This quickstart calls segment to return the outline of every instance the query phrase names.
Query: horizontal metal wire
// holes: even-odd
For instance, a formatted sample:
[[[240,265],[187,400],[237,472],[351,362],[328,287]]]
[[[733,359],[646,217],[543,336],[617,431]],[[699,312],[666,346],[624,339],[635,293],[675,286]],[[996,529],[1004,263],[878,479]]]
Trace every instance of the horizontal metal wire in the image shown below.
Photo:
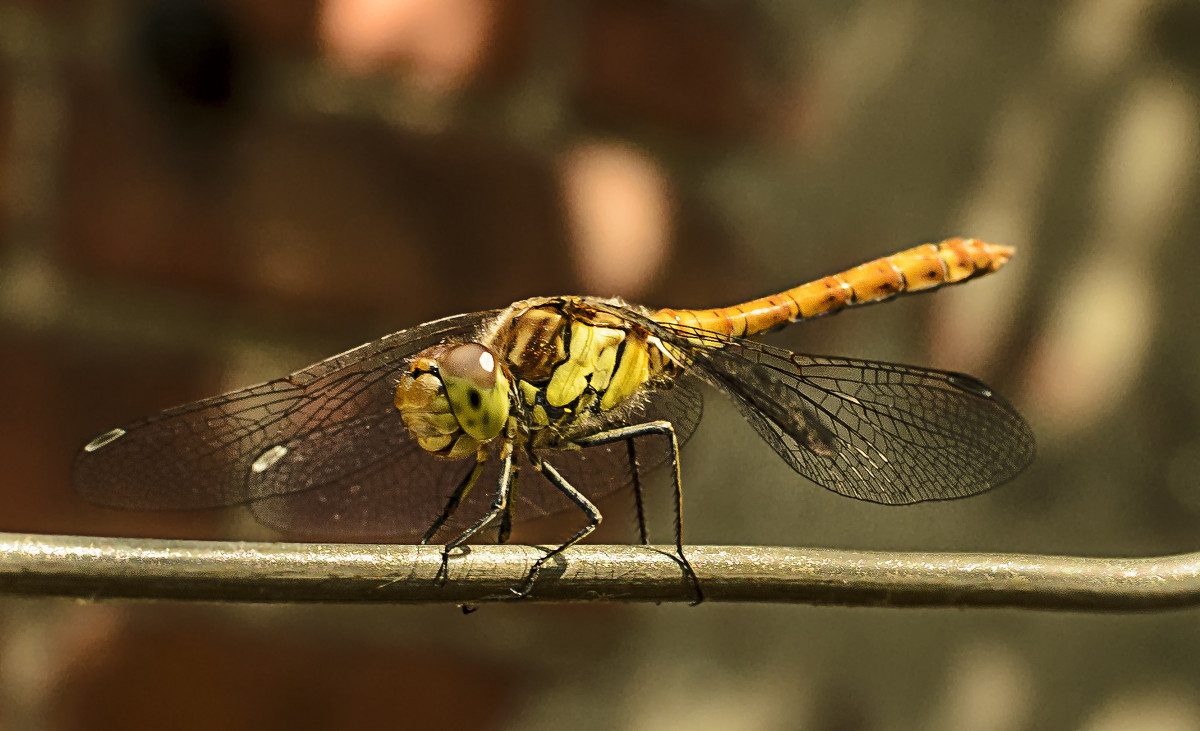
[[[91,598],[143,598],[270,602],[373,602],[474,604],[515,598],[510,589],[519,585],[543,549],[530,546],[471,546],[452,555],[446,582],[436,580],[442,553],[437,546],[214,542],[10,534],[0,533],[0,593]],[[691,546],[686,551],[709,601],[774,602],[876,606],[1017,607],[1064,610],[1149,610],[1200,605],[1200,553],[1161,557],[1113,558],[967,553],[907,553],[796,548]],[[527,601],[611,601],[692,602],[694,591],[668,547],[586,545],[574,547],[546,566]]]

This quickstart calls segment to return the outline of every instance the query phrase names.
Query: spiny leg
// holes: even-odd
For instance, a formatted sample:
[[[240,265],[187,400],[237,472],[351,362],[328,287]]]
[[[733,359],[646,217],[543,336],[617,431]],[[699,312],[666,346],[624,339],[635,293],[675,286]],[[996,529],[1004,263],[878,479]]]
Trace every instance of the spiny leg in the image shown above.
[[[448,575],[449,553],[470,538],[504,511],[509,501],[509,495],[512,475],[514,471],[513,448],[512,439],[504,438],[501,447],[501,461],[500,476],[491,509],[475,523],[443,547],[441,565],[437,578],[444,582]]]
[[[682,486],[678,442],[672,423],[665,421],[656,421],[642,424],[613,429],[575,440],[573,442],[581,447],[599,446],[622,440],[632,440],[637,437],[656,434],[660,434],[669,437],[670,457],[673,475],[675,506],[675,541],[678,561],[694,587],[696,594],[694,605],[703,601],[703,593],[699,580],[684,552],[682,536]]]
[[[644,498],[636,452],[636,441],[629,438],[626,442],[628,456],[632,471],[632,480],[635,499],[636,515],[641,543],[644,547],[650,543],[645,516]]]
[[[477,451],[476,462],[472,469],[463,479],[451,495],[442,513],[429,528],[420,540],[420,545],[427,545],[446,522],[458,508],[462,501],[476,483],[484,467],[487,457],[487,451],[485,446],[481,446]]]
[[[529,456],[532,463],[549,481],[581,509],[589,517],[589,524],[583,528],[570,539],[538,559],[531,568],[521,588],[511,590],[519,599],[528,595],[539,573],[546,562],[591,533],[601,522],[602,516],[596,506],[574,487],[555,469],[530,451]]]
[[[509,497],[507,504],[501,518],[501,522],[497,538],[497,544],[505,544],[508,540],[511,533],[514,517],[515,501],[513,498],[519,488],[520,466],[517,462],[513,467]]]

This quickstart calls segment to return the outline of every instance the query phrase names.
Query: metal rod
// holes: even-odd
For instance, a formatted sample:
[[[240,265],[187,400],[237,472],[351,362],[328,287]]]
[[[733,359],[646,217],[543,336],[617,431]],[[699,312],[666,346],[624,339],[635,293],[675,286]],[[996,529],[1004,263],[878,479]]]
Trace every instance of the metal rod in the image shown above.
[[[0,593],[91,598],[148,598],[217,601],[304,602],[479,603],[509,599],[543,549],[530,546],[472,545],[451,556],[447,582],[434,581],[441,561],[439,546],[213,542],[33,535],[0,533]],[[1150,610],[1200,605],[1200,553],[1161,557],[1113,558],[971,553],[904,553],[794,548],[689,546],[686,551],[709,601],[774,602],[876,606],[1016,607],[1059,610]],[[546,565],[527,601],[597,601],[691,602],[695,593],[668,547],[577,545]]]

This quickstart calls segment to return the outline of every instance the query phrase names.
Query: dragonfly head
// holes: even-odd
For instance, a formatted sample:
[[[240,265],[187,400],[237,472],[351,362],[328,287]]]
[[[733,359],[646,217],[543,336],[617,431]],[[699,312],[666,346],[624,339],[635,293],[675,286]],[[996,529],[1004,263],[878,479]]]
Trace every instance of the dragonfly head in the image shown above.
[[[394,400],[410,432],[427,451],[458,458],[472,453],[477,445],[498,436],[507,422],[510,408],[508,380],[501,365],[491,350],[477,342],[457,345],[439,345],[418,354],[396,388]]]
[[[466,434],[480,441],[490,440],[499,434],[507,421],[510,406],[508,382],[499,363],[491,350],[477,343],[468,343],[451,348],[438,359],[438,371],[451,408],[460,426]]]

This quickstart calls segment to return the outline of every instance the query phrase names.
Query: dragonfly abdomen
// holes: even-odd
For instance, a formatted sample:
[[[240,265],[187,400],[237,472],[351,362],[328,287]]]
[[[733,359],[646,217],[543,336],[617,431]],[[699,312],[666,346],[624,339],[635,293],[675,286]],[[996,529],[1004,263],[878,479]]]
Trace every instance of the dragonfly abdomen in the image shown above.
[[[885,300],[902,293],[926,291],[942,286],[961,282],[996,271],[1010,258],[1014,251],[1011,247],[989,244],[974,239],[952,238],[936,244],[924,244],[782,292],[728,307],[704,310],[678,310],[667,308],[658,311],[652,317],[660,322],[673,323],[737,337],[745,337],[783,326],[788,323],[838,311],[846,307]]]

